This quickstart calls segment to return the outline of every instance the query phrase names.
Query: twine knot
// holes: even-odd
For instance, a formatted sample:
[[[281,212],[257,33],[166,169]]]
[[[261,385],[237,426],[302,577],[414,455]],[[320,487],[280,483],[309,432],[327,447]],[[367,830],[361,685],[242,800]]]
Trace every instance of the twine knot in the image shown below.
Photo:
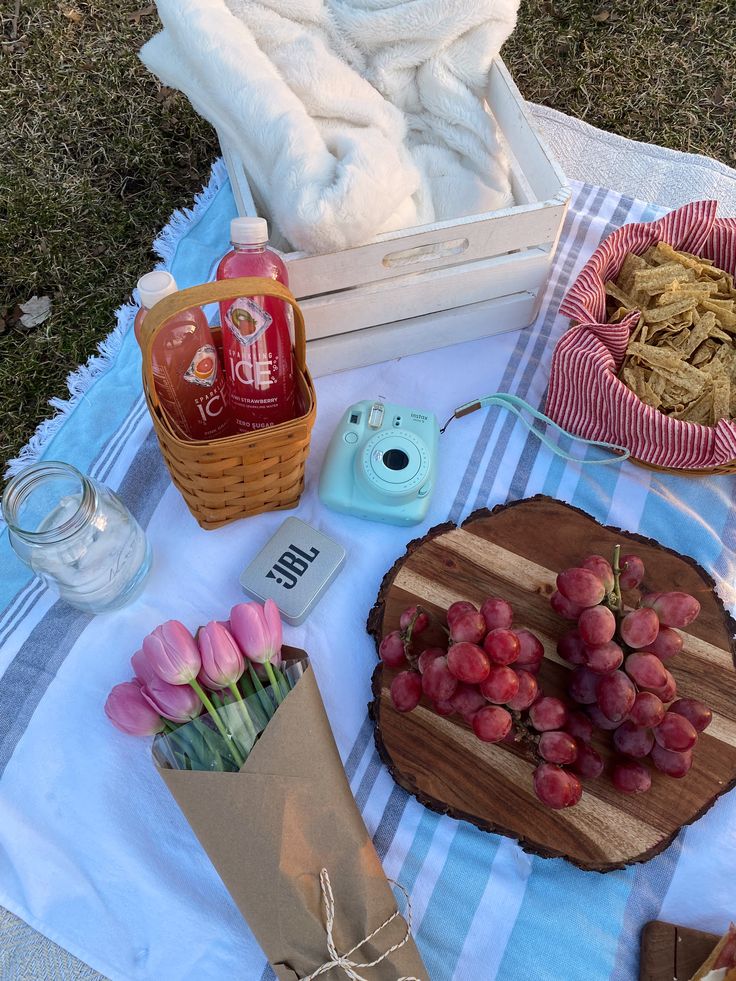
[[[406,944],[410,940],[411,922],[411,905],[408,893],[401,884],[389,879],[404,895],[407,907],[406,920],[406,931],[402,940],[392,946],[372,962],[357,962],[349,959],[358,949],[371,940],[394,920],[401,915],[398,909],[386,919],[383,923],[343,955],[336,950],[333,934],[335,915],[335,903],[329,876],[327,870],[323,868],[320,873],[320,883],[325,913],[325,926],[327,938],[327,946],[330,959],[301,981],[312,981],[335,967],[342,969],[350,981],[369,981],[357,970],[376,966]],[[422,981],[412,976],[397,978],[397,981]]]

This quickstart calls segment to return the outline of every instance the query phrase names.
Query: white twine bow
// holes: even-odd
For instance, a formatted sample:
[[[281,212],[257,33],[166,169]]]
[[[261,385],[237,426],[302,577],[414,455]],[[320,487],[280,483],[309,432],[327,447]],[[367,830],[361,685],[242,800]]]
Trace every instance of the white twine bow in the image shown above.
[[[402,940],[392,946],[372,962],[356,962],[349,959],[359,948],[371,940],[401,914],[398,909],[371,933],[344,954],[339,954],[335,946],[333,935],[335,912],[335,903],[328,872],[323,868],[320,873],[320,883],[325,911],[325,925],[327,937],[327,947],[331,959],[300,981],[313,981],[319,976],[336,967],[341,968],[351,981],[369,981],[356,971],[376,966],[406,944],[410,940],[411,922],[411,905],[409,895],[401,884],[389,879],[404,895],[406,902],[406,931]],[[422,981],[414,976],[403,976],[396,981]]]

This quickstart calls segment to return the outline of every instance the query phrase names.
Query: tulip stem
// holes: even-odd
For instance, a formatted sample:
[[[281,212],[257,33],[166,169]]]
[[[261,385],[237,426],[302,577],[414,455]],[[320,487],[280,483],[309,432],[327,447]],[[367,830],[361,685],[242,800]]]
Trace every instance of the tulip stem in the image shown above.
[[[229,682],[228,687],[234,696],[238,705],[239,710],[244,722],[249,735],[254,744],[257,737],[255,728],[239,690],[234,682]]]
[[[241,768],[244,763],[244,760],[237,748],[235,741],[231,733],[226,730],[214,706],[209,698],[194,677],[189,683],[201,700],[226,743],[230,749],[237,765]]]
[[[283,700],[283,696],[278,681],[275,676],[273,667],[271,664],[270,660],[265,660],[264,665],[265,669],[275,696],[277,704],[281,704]]]

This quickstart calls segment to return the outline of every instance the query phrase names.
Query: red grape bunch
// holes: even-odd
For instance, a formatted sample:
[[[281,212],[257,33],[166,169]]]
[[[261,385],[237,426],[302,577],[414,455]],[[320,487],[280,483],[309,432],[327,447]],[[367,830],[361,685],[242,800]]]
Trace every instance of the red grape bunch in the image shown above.
[[[582,713],[570,713],[561,699],[543,695],[537,679],[544,655],[543,644],[529,629],[512,628],[513,612],[511,605],[502,598],[488,597],[479,609],[467,600],[454,603],[447,609],[447,645],[426,648],[416,655],[413,641],[430,625],[426,612],[414,606],[404,611],[400,619],[400,629],[385,636],[379,648],[380,657],[388,668],[403,668],[394,677],[389,690],[394,707],[401,712],[412,712],[423,696],[436,713],[443,716],[459,715],[481,741],[514,743],[531,750],[538,765],[533,777],[536,795],[550,807],[563,808],[577,803],[583,791],[578,774],[562,768],[582,757],[582,775],[589,773],[592,749],[577,750],[576,735],[589,739],[593,726]]]
[[[633,794],[649,791],[653,777],[645,759],[667,776],[682,777],[689,771],[698,735],[711,723],[712,711],[696,698],[677,698],[677,684],[666,664],[683,649],[683,635],[678,631],[693,622],[701,610],[698,600],[684,592],[642,593],[639,607],[627,610],[621,594],[640,587],[645,571],[641,559],[635,555],[620,556],[620,546],[615,547],[613,565],[599,555],[588,556],[579,567],[566,569],[557,576],[557,589],[550,598],[551,607],[565,619],[576,621],[576,627],[563,634],[556,647],[561,657],[573,666],[568,683],[568,695],[582,710],[574,714],[588,720],[596,730],[610,731],[615,754],[611,774],[614,787],[622,793]]]

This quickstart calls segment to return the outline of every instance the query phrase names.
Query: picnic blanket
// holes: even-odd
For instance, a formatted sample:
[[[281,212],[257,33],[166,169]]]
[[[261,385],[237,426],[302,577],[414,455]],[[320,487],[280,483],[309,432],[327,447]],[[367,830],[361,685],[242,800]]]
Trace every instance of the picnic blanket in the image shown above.
[[[401,882],[411,895],[416,939],[433,981],[579,981],[636,979],[640,927],[655,916],[704,929],[723,930],[734,913],[733,870],[736,865],[736,792],[724,797],[664,853],[645,864],[602,875],[525,854],[513,841],[427,811],[394,783],[376,755],[366,709],[375,651],[363,625],[384,572],[411,540],[445,519],[459,521],[474,509],[543,492],[570,502],[606,522],[641,533],[693,556],[713,574],[726,604],[734,608],[736,513],[733,507],[734,477],[686,479],[630,465],[587,469],[554,456],[511,417],[494,408],[455,423],[442,438],[438,487],[425,525],[405,529],[369,523],[323,510],[315,496],[318,473],[333,426],[347,403],[375,396],[432,409],[443,419],[461,402],[497,390],[511,391],[541,406],[554,342],[568,324],[556,314],[566,287],[604,234],[629,221],[651,219],[662,210],[599,187],[577,183],[539,318],[531,328],[317,380],[319,410],[307,472],[307,489],[296,514],[346,545],[346,567],[305,624],[286,630],[286,640],[309,651],[353,792],[389,876]],[[140,392],[140,358],[130,327],[130,307],[102,357],[111,362],[67,412],[62,424],[39,435],[44,457],[65,459],[116,488],[150,534],[155,566],[143,596],[129,608],[93,619],[61,604],[15,560],[3,533],[0,545],[0,903],[114,981],[214,981],[226,977],[268,980],[273,977],[256,943],[152,766],[146,742],[117,733],[101,712],[107,690],[128,674],[128,660],[144,634],[160,621],[175,616],[191,626],[221,616],[240,598],[237,575],[284,519],[284,514],[263,515],[210,533],[199,530],[167,477]],[[220,167],[190,221],[180,215],[159,246],[182,287],[206,279],[227,244],[227,225],[235,207]]]
[[[298,250],[321,252],[363,244],[381,232],[502,208],[512,203],[507,158],[500,145],[495,120],[485,111],[484,100],[491,63],[515,25],[519,0],[225,0],[158,0],[157,7],[164,27],[141,51],[142,60],[164,83],[185,92],[194,107],[248,163],[249,181],[282,235]]]

